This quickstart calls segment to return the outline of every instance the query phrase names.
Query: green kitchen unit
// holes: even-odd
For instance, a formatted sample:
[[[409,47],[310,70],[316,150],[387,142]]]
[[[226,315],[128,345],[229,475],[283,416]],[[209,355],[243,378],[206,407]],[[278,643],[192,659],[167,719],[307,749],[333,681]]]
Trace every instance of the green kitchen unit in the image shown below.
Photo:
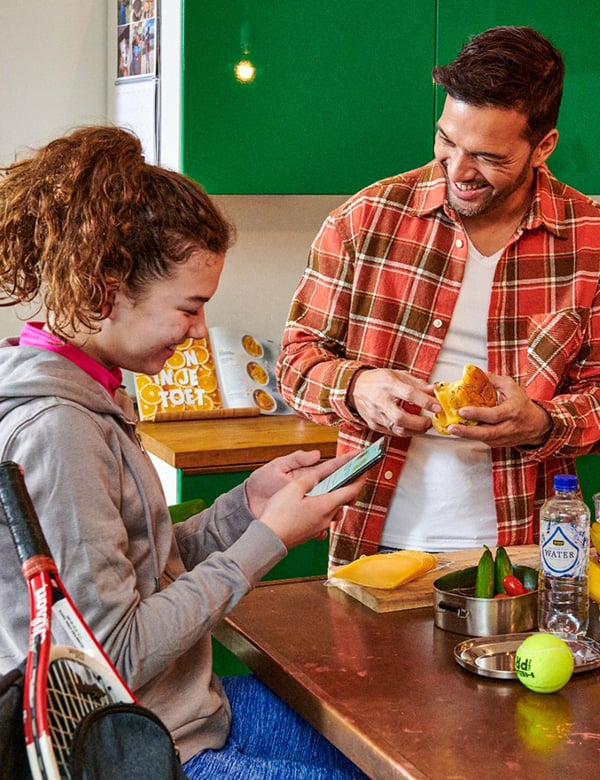
[[[562,137],[549,165],[559,178],[589,194],[599,194],[600,157],[597,153],[600,130],[600,108],[597,98],[600,68],[596,45],[600,37],[600,12],[597,0],[532,0],[524,4],[521,0],[347,0],[305,0],[296,3],[273,0],[183,0],[182,160],[184,172],[201,182],[210,194],[350,194],[378,179],[422,165],[433,156],[434,127],[442,105],[430,79],[433,65],[449,63],[469,37],[497,24],[532,25],[549,37],[563,52],[566,64],[565,94],[558,127]],[[242,83],[235,77],[235,65],[244,59],[253,63],[256,75],[250,82]]]
[[[435,49],[435,3],[430,0],[304,0],[295,3],[278,0],[185,0],[183,30],[183,169],[213,194],[336,194],[353,192],[377,179],[416,167],[432,157],[433,89],[430,75]],[[239,83],[233,69],[242,58],[254,62],[257,75],[251,83]]]

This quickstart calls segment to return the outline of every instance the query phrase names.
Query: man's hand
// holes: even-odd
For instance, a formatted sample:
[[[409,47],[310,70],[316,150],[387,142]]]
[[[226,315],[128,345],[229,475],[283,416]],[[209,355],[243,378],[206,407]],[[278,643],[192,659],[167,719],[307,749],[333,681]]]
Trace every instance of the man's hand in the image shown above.
[[[452,425],[447,428],[450,434],[461,438],[481,441],[491,447],[529,446],[541,446],[552,427],[551,418],[544,409],[532,401],[523,390],[512,378],[488,373],[490,379],[496,390],[498,402],[493,408],[468,406],[458,410],[461,416],[469,420],[477,420],[480,424],[476,426]]]
[[[433,385],[416,378],[407,372],[388,369],[372,369],[361,372],[354,382],[348,402],[372,430],[399,436],[408,436],[425,433],[431,426],[431,417],[421,414],[422,409],[434,413],[442,410],[433,393]]]

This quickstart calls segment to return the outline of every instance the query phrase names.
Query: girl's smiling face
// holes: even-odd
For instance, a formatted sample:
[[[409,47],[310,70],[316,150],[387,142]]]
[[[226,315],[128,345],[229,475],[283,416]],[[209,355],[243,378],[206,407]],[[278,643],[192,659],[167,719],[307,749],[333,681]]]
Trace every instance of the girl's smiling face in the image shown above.
[[[135,372],[153,375],[159,372],[179,344],[190,338],[203,338],[206,334],[204,306],[216,292],[224,262],[224,255],[216,255],[206,250],[196,250],[185,262],[174,264],[172,275],[164,279],[156,279],[149,284],[143,296],[132,299],[123,288],[116,291],[111,313],[101,322],[100,332],[75,338],[73,343],[107,368],[117,367]]]

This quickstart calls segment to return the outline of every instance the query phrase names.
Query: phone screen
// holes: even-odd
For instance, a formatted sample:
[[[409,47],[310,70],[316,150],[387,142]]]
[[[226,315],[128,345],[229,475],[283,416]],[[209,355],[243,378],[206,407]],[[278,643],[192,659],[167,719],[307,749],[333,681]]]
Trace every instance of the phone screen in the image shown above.
[[[382,437],[361,451],[349,461],[320,482],[310,491],[306,494],[312,496],[330,492],[351,482],[383,458],[385,453],[386,441],[386,437]]]

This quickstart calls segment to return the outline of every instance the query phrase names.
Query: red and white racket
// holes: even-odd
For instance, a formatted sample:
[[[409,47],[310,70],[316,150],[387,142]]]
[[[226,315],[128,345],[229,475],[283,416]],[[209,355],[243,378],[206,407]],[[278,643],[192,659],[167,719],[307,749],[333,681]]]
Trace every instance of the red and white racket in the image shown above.
[[[69,760],[72,736],[77,726],[87,714],[105,705],[117,702],[137,702],[108,658],[70,598],[59,576],[19,467],[14,462],[2,462],[0,466],[0,505],[11,533],[28,587],[30,604],[29,644],[25,671],[23,713],[25,739],[28,759],[34,780],[58,780],[70,777]],[[54,644],[51,632],[53,618],[57,618],[68,633],[74,647]]]

